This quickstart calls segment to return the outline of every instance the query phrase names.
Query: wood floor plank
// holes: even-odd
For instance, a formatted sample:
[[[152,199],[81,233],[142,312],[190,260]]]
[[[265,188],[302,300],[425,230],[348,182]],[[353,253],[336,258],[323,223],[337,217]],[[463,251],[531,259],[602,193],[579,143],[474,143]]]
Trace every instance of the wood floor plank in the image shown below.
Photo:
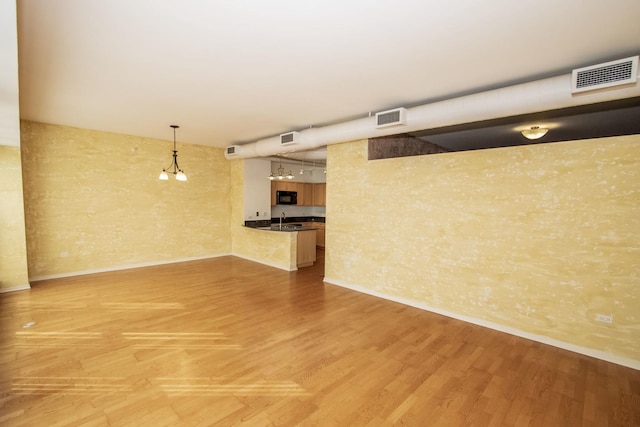
[[[397,426],[640,426],[640,372],[598,360],[323,283],[323,254],[320,250],[317,265],[294,272],[286,272],[238,258],[227,257],[37,282],[31,290],[0,295],[0,423],[4,426],[82,425],[87,426],[185,426]]]

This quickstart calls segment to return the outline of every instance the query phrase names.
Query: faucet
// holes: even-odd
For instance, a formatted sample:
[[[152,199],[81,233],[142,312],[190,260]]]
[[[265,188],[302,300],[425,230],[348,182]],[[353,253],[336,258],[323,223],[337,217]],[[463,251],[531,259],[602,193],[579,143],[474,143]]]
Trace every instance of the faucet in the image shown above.
[[[286,219],[285,212],[282,212],[280,217],[280,221],[279,228],[281,232],[282,229],[282,223],[283,219]]]

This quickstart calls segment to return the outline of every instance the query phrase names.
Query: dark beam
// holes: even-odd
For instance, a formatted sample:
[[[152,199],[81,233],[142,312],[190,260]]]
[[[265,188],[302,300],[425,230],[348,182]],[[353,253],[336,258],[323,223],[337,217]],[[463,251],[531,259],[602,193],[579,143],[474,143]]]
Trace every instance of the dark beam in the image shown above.
[[[422,155],[442,153],[450,151],[442,147],[424,140],[420,139],[408,134],[398,134],[390,136],[371,138],[368,141],[368,159],[373,160]]]

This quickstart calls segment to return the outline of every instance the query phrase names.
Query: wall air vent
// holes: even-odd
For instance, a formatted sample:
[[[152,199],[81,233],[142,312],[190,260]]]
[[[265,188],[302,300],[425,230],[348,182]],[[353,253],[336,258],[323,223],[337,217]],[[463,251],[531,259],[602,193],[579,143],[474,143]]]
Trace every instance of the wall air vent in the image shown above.
[[[230,157],[238,155],[239,153],[240,146],[234,145],[226,147],[226,152],[225,150],[226,157]]]
[[[576,93],[632,83],[636,83],[638,72],[638,62],[639,56],[637,56],[573,70],[572,75],[572,93]]]
[[[396,108],[398,109],[389,110],[377,113],[376,114],[376,128],[382,128],[406,124],[406,108]]]
[[[299,141],[299,132],[292,132],[286,133],[280,135],[280,141],[281,145],[286,145],[297,144]]]

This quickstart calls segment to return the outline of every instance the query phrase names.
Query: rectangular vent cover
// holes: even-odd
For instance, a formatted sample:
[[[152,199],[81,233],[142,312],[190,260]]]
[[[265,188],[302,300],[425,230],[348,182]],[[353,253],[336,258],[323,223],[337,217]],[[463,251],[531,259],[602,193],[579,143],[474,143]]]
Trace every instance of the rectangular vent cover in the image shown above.
[[[573,70],[572,77],[572,93],[580,92],[599,89],[632,83],[636,83],[637,79],[638,65],[638,56],[618,60]]]
[[[280,139],[281,145],[288,145],[298,143],[298,138],[299,132],[290,132],[288,133],[282,134],[280,135]]]
[[[390,110],[376,113],[376,128],[383,128],[391,126],[402,125],[406,124],[406,108],[397,108],[399,109]]]
[[[226,155],[229,156],[233,156],[238,154],[238,149],[241,147],[234,145],[232,146],[228,146],[226,149]]]

